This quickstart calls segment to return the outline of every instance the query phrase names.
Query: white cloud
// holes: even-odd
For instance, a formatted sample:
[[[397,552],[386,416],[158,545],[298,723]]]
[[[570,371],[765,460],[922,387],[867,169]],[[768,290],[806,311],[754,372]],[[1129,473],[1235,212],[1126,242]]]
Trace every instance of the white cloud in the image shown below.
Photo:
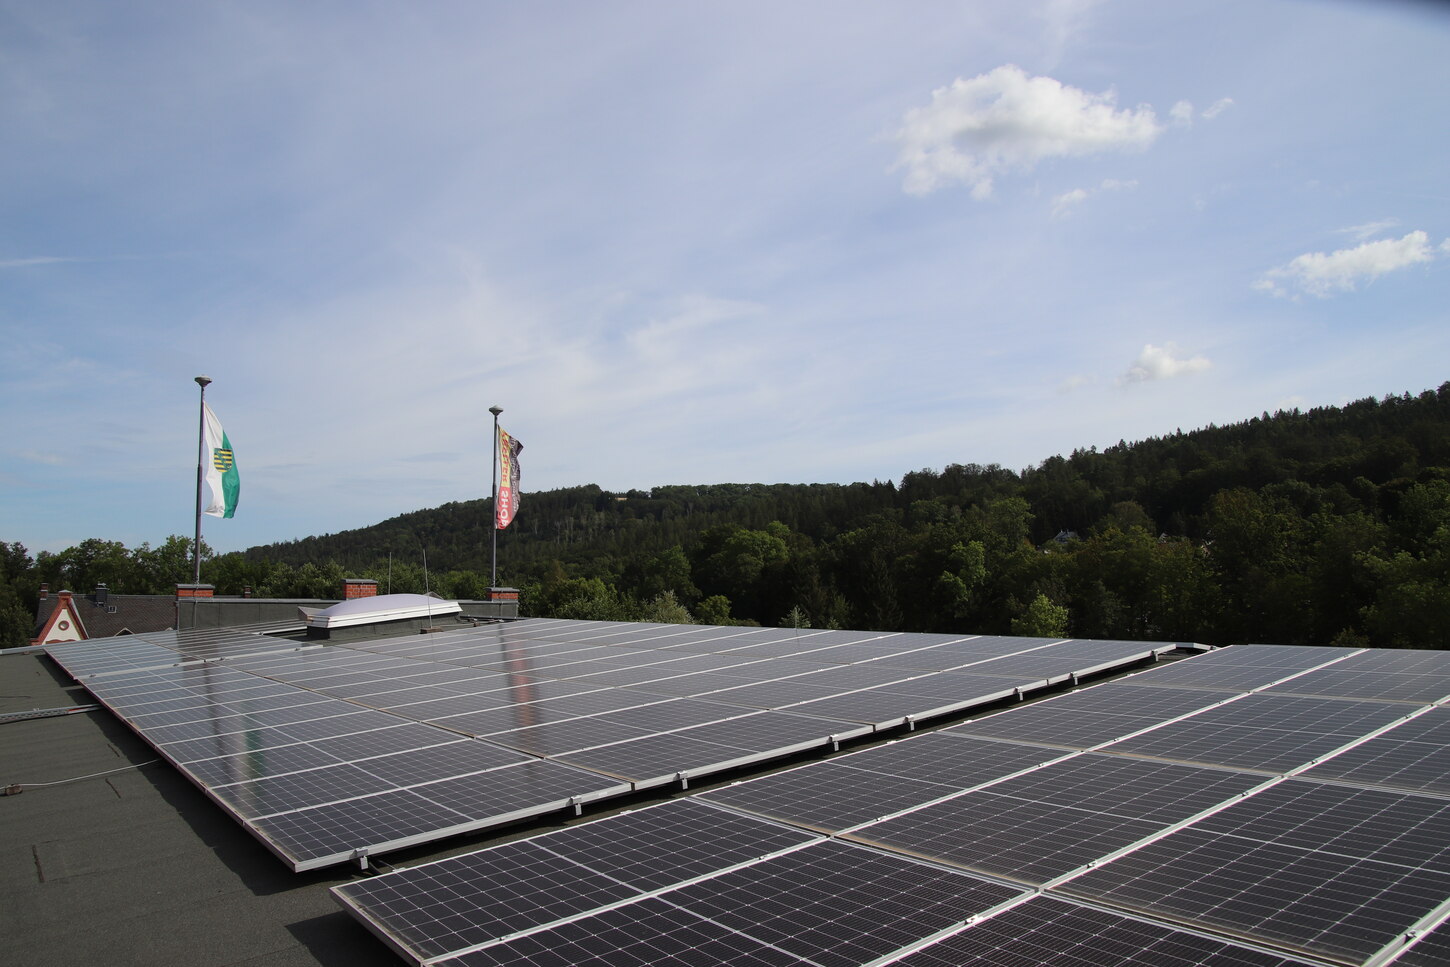
[[[1213,120],[1234,104],[1233,99],[1225,97],[1218,100],[1202,111],[1200,116],[1207,120]]]
[[[1338,234],[1346,234],[1354,236],[1357,240],[1363,242],[1391,228],[1396,227],[1399,223],[1398,219],[1388,218],[1376,221],[1348,227],[1338,230]]]
[[[1167,379],[1183,374],[1202,371],[1211,367],[1211,362],[1203,356],[1194,356],[1190,358],[1180,358],[1177,348],[1172,342],[1160,347],[1148,343],[1128,369],[1118,380],[1119,385]]]
[[[1338,250],[1331,253],[1307,253],[1297,257],[1285,265],[1269,270],[1252,287],[1278,297],[1286,297],[1297,291],[1324,298],[1339,292],[1354,291],[1358,283],[1370,281],[1390,272],[1433,260],[1436,256],[1425,231],[1413,231],[1398,239],[1385,239],[1364,243],[1354,248]],[[1443,242],[1439,251],[1448,251]]]
[[[1180,100],[1173,105],[1169,112],[1170,119],[1179,126],[1192,126],[1194,110],[1192,103],[1186,100]]]
[[[1067,394],[1092,384],[1095,380],[1090,376],[1078,374],[1069,377],[1060,383],[1057,390],[1058,394]]]
[[[39,256],[4,260],[0,260],[0,269],[18,268],[78,261],[78,259],[62,257]]]
[[[971,79],[960,79],[933,92],[930,105],[909,110],[895,138],[902,146],[895,169],[906,168],[903,190],[921,196],[953,183],[970,184],[973,197],[981,199],[992,195],[994,177],[1003,173],[1030,170],[1041,160],[1147,148],[1163,130],[1149,105],[1119,111],[1113,90],[1094,95],[1047,77],[1031,77],[1015,65],[1005,65]]]
[[[1084,189],[1078,188],[1057,196],[1053,200],[1053,217],[1061,217],[1069,213],[1071,209],[1085,200],[1089,197],[1089,192]]]
[[[1070,214],[1074,208],[1093,195],[1108,191],[1130,190],[1137,187],[1137,180],[1105,179],[1097,189],[1089,189],[1077,188],[1054,197],[1052,211],[1053,217],[1065,217]]]

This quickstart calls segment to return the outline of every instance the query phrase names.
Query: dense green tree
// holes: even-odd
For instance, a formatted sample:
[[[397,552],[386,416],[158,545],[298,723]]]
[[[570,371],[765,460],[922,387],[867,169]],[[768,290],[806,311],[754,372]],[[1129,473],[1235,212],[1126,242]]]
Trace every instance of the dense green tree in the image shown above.
[[[1054,604],[1044,593],[1038,593],[1020,616],[1012,619],[1011,628],[1014,635],[1033,637],[1060,638],[1065,636],[1068,623],[1069,613],[1067,608]]]

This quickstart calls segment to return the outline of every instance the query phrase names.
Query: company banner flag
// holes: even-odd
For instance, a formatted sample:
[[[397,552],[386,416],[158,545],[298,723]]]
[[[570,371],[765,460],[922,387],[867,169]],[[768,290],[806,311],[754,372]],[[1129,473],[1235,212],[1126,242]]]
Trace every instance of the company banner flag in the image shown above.
[[[498,434],[498,443],[500,463],[500,484],[496,506],[496,529],[505,529],[513,519],[517,512],[520,500],[519,486],[520,472],[518,456],[524,446],[500,427]]]
[[[204,403],[206,459],[204,463],[204,477],[207,491],[202,512],[211,516],[229,518],[234,516],[239,494],[239,475],[232,446],[219,421],[209,405]]]

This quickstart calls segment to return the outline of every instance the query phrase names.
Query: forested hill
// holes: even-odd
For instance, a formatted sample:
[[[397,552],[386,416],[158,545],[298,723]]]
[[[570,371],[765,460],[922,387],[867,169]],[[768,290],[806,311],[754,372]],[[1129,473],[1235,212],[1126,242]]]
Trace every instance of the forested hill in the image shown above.
[[[529,613],[608,617],[697,618],[701,620],[956,632],[1034,632],[1106,637],[1450,647],[1450,387],[1449,381],[1436,391],[1272,415],[1052,458],[1022,472],[968,463],[908,472],[898,484],[715,484],[612,493],[590,486],[524,494],[517,522],[499,535],[500,583],[524,588]],[[409,513],[369,528],[252,549],[215,560],[220,584],[269,565],[381,576],[392,553],[394,590],[411,581],[423,547],[435,581],[459,595],[474,592],[488,579],[490,504],[484,499]]]

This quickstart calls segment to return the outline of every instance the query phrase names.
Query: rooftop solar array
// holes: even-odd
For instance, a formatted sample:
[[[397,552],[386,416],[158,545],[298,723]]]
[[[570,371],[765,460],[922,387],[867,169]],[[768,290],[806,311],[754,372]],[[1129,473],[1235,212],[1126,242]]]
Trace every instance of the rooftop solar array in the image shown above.
[[[53,658],[296,871],[312,869],[585,804],[756,763],[977,707],[1176,650],[1176,644],[692,626],[528,619],[520,621],[326,646],[269,636],[278,626],[152,634],[47,647]]]
[[[1239,645],[965,722],[501,846],[337,887],[338,901],[404,958],[421,965],[622,964],[1007,965],[1363,965],[1444,963],[1450,935],[1450,809],[1441,752],[1450,733],[1450,654]]]

